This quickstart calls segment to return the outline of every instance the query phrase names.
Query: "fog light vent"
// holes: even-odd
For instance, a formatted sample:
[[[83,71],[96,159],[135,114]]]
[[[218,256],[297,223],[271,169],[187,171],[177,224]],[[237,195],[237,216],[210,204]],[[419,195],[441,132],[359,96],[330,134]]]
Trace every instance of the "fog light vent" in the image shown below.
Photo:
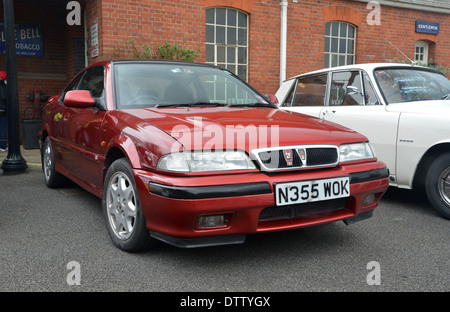
[[[369,194],[371,195],[367,195],[364,199],[362,205],[368,205],[374,203],[376,198],[376,194]]]
[[[227,226],[227,223],[229,219],[226,214],[220,214],[218,215],[208,215],[200,216],[198,219],[197,224],[197,228],[200,229],[209,229],[223,227]]]

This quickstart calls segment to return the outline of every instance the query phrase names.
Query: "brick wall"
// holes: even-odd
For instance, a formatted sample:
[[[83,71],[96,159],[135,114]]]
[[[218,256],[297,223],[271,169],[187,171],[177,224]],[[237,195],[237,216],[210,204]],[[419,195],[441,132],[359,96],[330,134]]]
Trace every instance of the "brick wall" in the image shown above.
[[[137,47],[147,44],[155,48],[163,42],[176,43],[188,48],[201,49],[199,62],[205,61],[205,8],[215,6],[225,6],[240,9],[249,14],[249,82],[263,93],[275,93],[279,85],[280,47],[280,6],[278,0],[208,0],[198,1],[180,0],[164,1],[148,0],[142,1],[102,0],[100,9],[102,13],[101,22],[102,41],[100,58],[107,58],[113,54],[114,48],[122,45],[131,38]],[[348,0],[301,0],[296,3],[288,1],[287,77],[304,72],[322,68],[324,63],[324,44],[325,22],[333,20],[345,21],[357,25],[356,61],[360,63],[379,62],[396,59],[402,60],[406,58],[395,48],[384,39],[388,39],[412,59],[414,52],[414,41],[425,40],[430,43],[430,57],[436,62],[446,67],[450,67],[450,48],[449,15],[381,6],[381,25],[368,25],[367,16],[372,10],[367,8],[367,4]],[[415,20],[427,20],[441,23],[441,32],[438,36],[432,35],[416,34],[414,26]]]
[[[197,62],[205,62],[205,8],[215,6],[224,6],[236,8],[250,14],[249,23],[249,82],[254,86],[262,91],[269,90],[274,93],[279,85],[279,56],[280,8],[278,1],[270,0],[205,0],[201,1],[179,0],[166,1],[146,0],[142,1],[110,0],[103,0],[101,10],[103,12],[100,25],[102,36],[101,54],[98,60],[110,58],[113,54],[116,48],[123,48],[126,42],[131,39],[136,46],[149,45],[155,49],[166,41],[171,44],[175,43],[185,48],[200,49],[200,56]]]
[[[448,30],[450,25],[450,16],[443,14],[424,12],[413,10],[381,6],[380,17],[380,25],[369,25],[366,18],[373,8],[367,9],[367,4],[353,1],[322,0],[318,1],[303,0],[296,3],[289,2],[288,11],[289,24],[288,29],[288,38],[296,38],[288,44],[287,78],[300,73],[322,68],[324,63],[323,59],[325,23],[332,20],[339,20],[357,25],[356,58],[356,63],[384,62],[397,59],[402,60],[406,59],[390,42],[412,59],[414,55],[414,43],[418,40],[423,40],[430,43],[430,59],[445,67],[450,67],[450,34]],[[432,35],[415,33],[415,20],[439,22],[441,26],[441,32],[438,36]]]
[[[68,26],[66,22],[67,11],[65,1],[45,0],[38,1],[30,0],[16,0],[14,3],[15,23],[18,24],[24,23],[42,25],[43,57],[25,56],[16,56],[18,76],[18,87],[19,113],[21,118],[32,118],[33,112],[27,108],[33,106],[33,101],[28,98],[33,94],[33,90],[40,90],[47,95],[53,95],[59,93],[73,75],[75,70],[74,61],[74,51],[78,48],[81,43],[84,47],[84,42],[74,40],[74,37],[79,38],[84,38],[83,26]],[[0,71],[6,71],[6,55],[0,55]],[[0,20],[3,21],[3,3],[0,1]]]

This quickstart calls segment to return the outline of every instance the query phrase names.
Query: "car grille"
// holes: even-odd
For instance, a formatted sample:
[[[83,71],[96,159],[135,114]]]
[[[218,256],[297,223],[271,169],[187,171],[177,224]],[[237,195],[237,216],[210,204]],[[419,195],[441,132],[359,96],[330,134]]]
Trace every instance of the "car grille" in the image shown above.
[[[265,148],[252,150],[253,155],[264,170],[272,171],[277,170],[302,169],[310,169],[318,167],[329,167],[336,166],[338,163],[339,155],[337,146],[287,146],[289,147]]]
[[[259,221],[271,221],[283,219],[288,219],[311,216],[326,213],[330,213],[339,210],[345,209],[348,198],[339,198],[341,199],[336,199],[324,201],[313,202],[295,205],[279,207],[270,207],[266,208],[261,212],[259,217]]]

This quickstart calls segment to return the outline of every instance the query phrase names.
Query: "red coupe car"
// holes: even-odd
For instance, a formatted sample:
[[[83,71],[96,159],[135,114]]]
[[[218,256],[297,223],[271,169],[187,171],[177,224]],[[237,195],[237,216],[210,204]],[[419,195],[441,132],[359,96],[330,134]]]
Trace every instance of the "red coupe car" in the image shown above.
[[[384,163],[377,160],[365,136],[341,126],[316,118],[280,110],[267,98],[227,70],[201,64],[157,61],[108,61],[94,64],[81,71],[58,96],[54,96],[44,108],[43,127],[40,135],[43,169],[48,187],[60,187],[67,178],[101,198],[107,229],[114,244],[125,251],[136,251],[148,248],[161,241],[180,247],[195,247],[243,243],[247,234],[298,228],[342,220],[349,224],[370,217],[388,186],[388,171]]]

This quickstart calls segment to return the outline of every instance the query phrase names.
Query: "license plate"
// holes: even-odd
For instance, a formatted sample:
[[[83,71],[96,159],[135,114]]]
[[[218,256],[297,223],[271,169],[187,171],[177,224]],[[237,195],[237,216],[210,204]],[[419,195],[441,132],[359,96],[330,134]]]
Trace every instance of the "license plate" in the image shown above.
[[[293,182],[277,184],[275,186],[276,205],[280,206],[305,203],[310,202],[349,197],[350,195],[349,177],[342,177],[340,178],[327,179],[321,180],[309,181]]]

